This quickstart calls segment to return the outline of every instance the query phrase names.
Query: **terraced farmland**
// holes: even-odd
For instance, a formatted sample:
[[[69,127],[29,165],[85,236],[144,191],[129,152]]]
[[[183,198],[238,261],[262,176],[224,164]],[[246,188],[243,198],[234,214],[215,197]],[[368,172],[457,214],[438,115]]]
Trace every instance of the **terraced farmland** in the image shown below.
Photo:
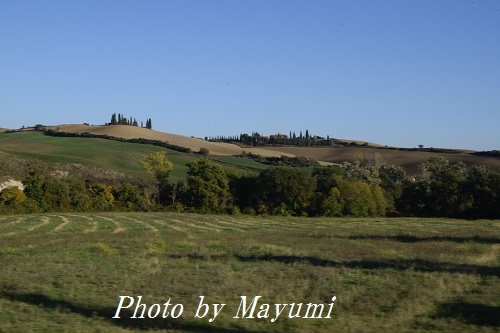
[[[472,221],[445,219],[323,219],[276,217],[226,216],[165,213],[105,213],[66,214],[0,216],[0,332],[118,332],[151,330],[165,332],[389,332],[422,331],[496,332],[500,326],[498,315],[500,305],[500,221]],[[120,297],[126,295],[133,299],[142,295],[142,303],[163,305],[169,298],[173,304],[182,304],[184,310],[180,318],[133,318],[134,307],[123,309],[119,318],[114,318]],[[291,318],[290,304],[330,304],[332,296],[336,297],[330,319],[316,316]],[[226,304],[212,323],[208,317],[194,318],[201,295],[206,303]],[[235,318],[242,296],[251,298],[262,295],[252,318]],[[274,304],[289,304],[275,322]],[[265,303],[272,305],[268,315],[260,306]]]

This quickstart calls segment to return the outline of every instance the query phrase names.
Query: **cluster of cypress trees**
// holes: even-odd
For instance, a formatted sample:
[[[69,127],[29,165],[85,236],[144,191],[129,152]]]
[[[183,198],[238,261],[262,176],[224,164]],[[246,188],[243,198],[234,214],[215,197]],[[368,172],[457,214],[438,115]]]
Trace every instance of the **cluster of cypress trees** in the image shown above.
[[[119,114],[113,113],[111,117],[110,125],[121,125],[138,126],[138,123],[136,119],[131,117],[129,118],[124,117],[123,114]],[[152,129],[152,123],[151,118],[146,119],[146,124],[147,125],[143,126],[143,122],[141,120],[141,127],[143,128]]]

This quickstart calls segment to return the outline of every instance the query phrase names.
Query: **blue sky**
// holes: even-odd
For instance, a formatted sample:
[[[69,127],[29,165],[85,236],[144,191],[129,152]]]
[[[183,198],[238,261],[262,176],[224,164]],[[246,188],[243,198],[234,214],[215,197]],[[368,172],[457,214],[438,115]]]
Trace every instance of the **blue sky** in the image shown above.
[[[500,2],[495,0],[346,1],[233,0],[229,1],[156,1],[150,0],[14,1],[0,0],[0,127],[16,128],[38,124],[84,123],[103,124],[116,112],[142,120],[151,118],[155,130],[197,137],[259,132],[265,135],[304,131],[323,136],[368,141],[395,146],[414,147],[418,145],[483,150],[500,149]]]

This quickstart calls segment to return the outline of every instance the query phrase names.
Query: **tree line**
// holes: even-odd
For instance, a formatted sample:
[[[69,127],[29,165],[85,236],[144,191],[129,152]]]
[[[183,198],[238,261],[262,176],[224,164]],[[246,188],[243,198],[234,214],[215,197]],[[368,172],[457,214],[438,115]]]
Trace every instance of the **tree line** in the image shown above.
[[[333,138],[328,135],[324,137],[312,134],[306,129],[304,135],[301,130],[298,135],[290,130],[289,135],[279,133],[274,135],[265,136],[257,132],[253,132],[250,134],[246,133],[242,133],[238,135],[230,136],[217,136],[213,137],[209,136],[205,137],[205,141],[232,143],[249,146],[285,145],[306,147],[309,146],[339,146],[337,145],[345,146],[350,144]]]
[[[420,165],[421,175],[409,178],[401,166],[387,165],[374,166],[366,164],[362,161],[327,167],[301,168],[286,166],[271,166],[255,175],[224,170],[220,165],[207,158],[201,158],[188,164],[186,181],[171,182],[168,177],[174,166],[163,152],[150,153],[141,163],[146,171],[152,174],[155,180],[154,184],[124,182],[112,184],[91,180],[56,178],[33,172],[22,181],[22,188],[16,186],[5,188],[0,192],[0,213],[30,212],[107,211],[143,211],[168,210],[226,214],[260,214],[290,216],[402,216],[480,218],[500,218],[500,174],[486,166],[475,166],[468,168],[461,162],[451,164],[444,157],[434,157]]]

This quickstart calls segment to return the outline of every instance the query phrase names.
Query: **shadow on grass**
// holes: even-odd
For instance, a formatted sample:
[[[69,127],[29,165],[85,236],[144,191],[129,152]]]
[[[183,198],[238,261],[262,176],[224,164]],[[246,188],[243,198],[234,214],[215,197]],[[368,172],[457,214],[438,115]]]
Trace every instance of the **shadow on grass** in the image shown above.
[[[493,244],[500,244],[500,238],[475,236],[471,237],[438,236],[426,237],[421,237],[409,235],[396,235],[392,236],[378,235],[354,235],[350,236],[320,235],[313,235],[309,237],[316,238],[336,238],[358,240],[387,240],[398,241],[404,243],[431,242],[441,241],[446,242],[466,243]]]
[[[4,291],[0,290],[0,298],[21,302],[55,310],[62,313],[74,313],[86,317],[103,319],[110,323],[123,328],[138,330],[177,329],[189,332],[226,333],[235,333],[239,332],[248,333],[260,333],[264,331],[247,330],[241,327],[235,328],[230,328],[216,327],[206,323],[207,319],[202,319],[198,322],[188,321],[182,319],[162,318],[160,313],[159,318],[149,319],[151,318],[137,319],[130,318],[134,313],[123,308],[120,313],[120,319],[115,319],[111,318],[115,315],[116,308],[105,307],[101,308],[94,308],[78,305],[67,301],[54,299],[42,294],[36,293],[22,293],[10,291]],[[201,321],[205,320],[205,323]]]
[[[373,260],[363,260],[342,262],[338,262],[331,260],[307,256],[303,257],[299,256],[277,255],[247,256],[234,255],[238,260],[246,262],[267,261],[281,262],[286,264],[301,263],[306,263],[314,266],[331,267],[359,268],[364,269],[391,269],[404,270],[411,269],[424,272],[446,272],[453,273],[476,274],[483,276],[500,276],[500,267],[495,267],[466,264],[459,264],[443,262],[439,262],[417,259],[399,259],[379,261]]]
[[[458,302],[456,303],[443,303],[438,306],[437,317],[444,318],[454,318],[469,324],[487,326],[500,327],[500,308],[498,307],[491,306],[480,304]]]

